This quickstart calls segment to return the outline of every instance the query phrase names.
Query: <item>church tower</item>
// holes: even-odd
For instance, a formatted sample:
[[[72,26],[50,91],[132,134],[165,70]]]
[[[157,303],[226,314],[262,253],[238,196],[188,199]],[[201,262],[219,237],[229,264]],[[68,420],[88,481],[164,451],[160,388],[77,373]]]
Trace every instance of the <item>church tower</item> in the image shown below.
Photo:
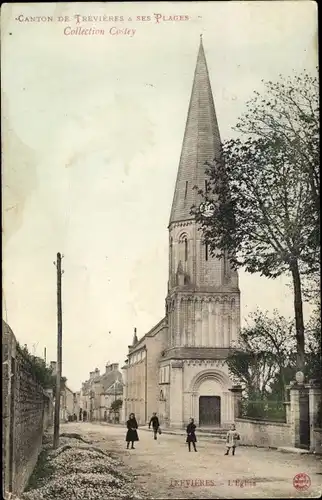
[[[167,305],[169,328],[169,347],[208,347],[227,348],[236,339],[239,326],[239,293],[237,272],[231,269],[226,259],[219,260],[211,256],[207,246],[202,242],[202,234],[191,214],[191,207],[200,205],[201,199],[194,186],[207,190],[207,177],[205,171],[205,162],[219,157],[221,142],[203,44],[201,39],[182,148],[169,224],[169,275]]]
[[[181,153],[169,223],[169,261],[168,294],[166,300],[166,312],[168,323],[168,342],[160,366],[170,365],[167,406],[164,410],[171,425],[182,426],[192,416],[199,425],[222,426],[233,421],[232,399],[229,390],[231,386],[225,361],[232,341],[237,339],[240,323],[240,296],[237,272],[231,268],[227,260],[212,257],[202,238],[202,233],[191,214],[191,207],[200,205],[202,200],[194,186],[207,191],[207,178],[205,170],[205,162],[219,157],[221,144],[220,135],[205,55],[201,38]]]

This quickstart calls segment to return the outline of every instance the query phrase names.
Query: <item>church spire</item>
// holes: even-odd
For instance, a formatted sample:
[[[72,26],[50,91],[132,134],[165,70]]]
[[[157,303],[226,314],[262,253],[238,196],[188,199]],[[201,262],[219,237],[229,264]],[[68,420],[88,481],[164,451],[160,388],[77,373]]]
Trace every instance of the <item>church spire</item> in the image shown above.
[[[192,205],[199,204],[199,196],[193,186],[197,186],[201,189],[205,190],[205,182],[207,178],[205,174],[205,162],[210,161],[219,156],[221,143],[211,87],[202,39],[202,35],[200,35],[200,43],[189,108],[182,148],[174,195],[169,224],[176,222],[192,219],[190,212]]]

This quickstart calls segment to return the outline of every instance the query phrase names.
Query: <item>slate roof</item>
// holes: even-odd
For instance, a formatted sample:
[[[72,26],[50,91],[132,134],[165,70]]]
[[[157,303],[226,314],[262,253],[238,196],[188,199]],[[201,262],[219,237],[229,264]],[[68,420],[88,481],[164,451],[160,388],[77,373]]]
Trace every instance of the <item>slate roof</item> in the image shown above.
[[[114,384],[117,380],[122,380],[122,375],[120,371],[118,370],[115,370],[102,374],[100,378],[100,383],[102,384],[104,393],[108,393],[107,392]]]
[[[231,352],[231,348],[205,347],[175,347],[164,351],[162,360],[174,359],[189,360],[225,360]]]
[[[119,380],[123,385],[122,378],[122,374],[120,370],[113,370],[105,372],[91,379],[86,381],[83,385],[83,390],[88,391],[92,388],[93,384],[100,384],[103,393],[104,393],[112,387],[115,382]]]
[[[142,337],[139,339],[135,345],[129,346],[129,354],[133,354],[134,352],[138,351],[144,347],[146,340],[147,337],[153,337],[159,333],[163,328],[167,326],[167,317],[164,317],[155,325]]]
[[[121,380],[116,380],[105,392],[105,394],[110,395],[114,395],[114,394],[118,395],[123,394],[123,382],[119,381]]]

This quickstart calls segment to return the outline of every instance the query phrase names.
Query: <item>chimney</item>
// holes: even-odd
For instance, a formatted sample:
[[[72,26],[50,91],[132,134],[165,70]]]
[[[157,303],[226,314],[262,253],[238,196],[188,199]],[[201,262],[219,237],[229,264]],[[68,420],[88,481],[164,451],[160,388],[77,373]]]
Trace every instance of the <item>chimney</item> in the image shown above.
[[[95,370],[95,377],[100,376],[100,371],[97,367]]]
[[[137,344],[138,340],[137,334],[137,330],[138,329],[134,328],[134,334],[133,339],[132,346],[135,346]]]
[[[113,371],[117,371],[119,368],[119,363],[113,363],[112,365],[112,369]]]
[[[95,374],[95,372],[90,372],[90,380],[92,380],[94,378]]]

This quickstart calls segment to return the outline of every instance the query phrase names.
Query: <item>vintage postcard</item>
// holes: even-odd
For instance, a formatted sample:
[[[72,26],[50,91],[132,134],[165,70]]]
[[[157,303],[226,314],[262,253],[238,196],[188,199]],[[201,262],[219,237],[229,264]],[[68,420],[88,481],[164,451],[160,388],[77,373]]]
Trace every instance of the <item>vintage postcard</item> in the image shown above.
[[[1,15],[3,325],[2,343],[3,359],[3,497],[28,500],[262,498],[320,497],[321,493],[322,415],[320,297],[320,212],[319,97],[317,4],[311,1],[117,2],[3,3]]]

